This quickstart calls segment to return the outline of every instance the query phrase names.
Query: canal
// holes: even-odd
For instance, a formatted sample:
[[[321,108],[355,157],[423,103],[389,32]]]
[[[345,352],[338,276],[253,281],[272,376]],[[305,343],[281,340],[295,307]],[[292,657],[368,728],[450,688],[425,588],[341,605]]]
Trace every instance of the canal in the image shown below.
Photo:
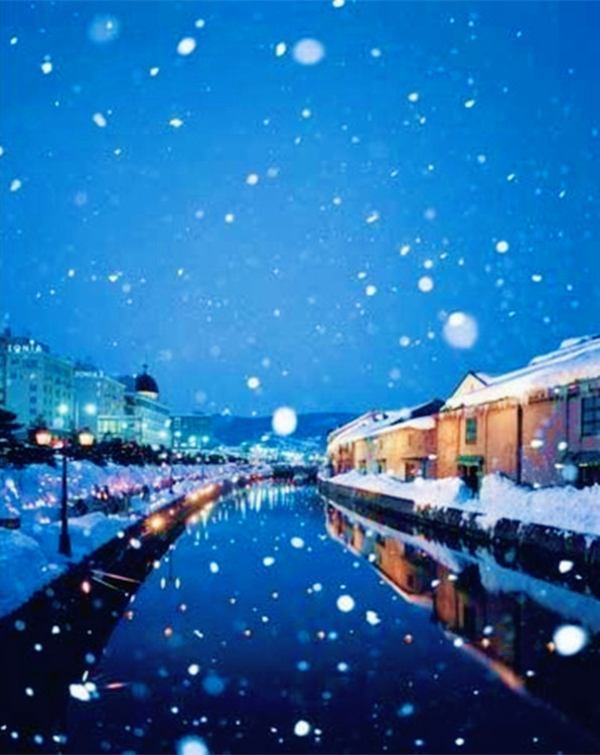
[[[325,501],[312,487],[261,486],[237,492],[216,504],[208,504],[186,522],[155,520],[125,547],[75,571],[67,585],[54,588],[0,624],[3,677],[0,683],[0,746],[3,752],[139,753],[204,753],[599,752],[600,743],[600,608],[596,584],[582,565],[560,558],[534,574],[513,557],[458,543],[453,546]]]

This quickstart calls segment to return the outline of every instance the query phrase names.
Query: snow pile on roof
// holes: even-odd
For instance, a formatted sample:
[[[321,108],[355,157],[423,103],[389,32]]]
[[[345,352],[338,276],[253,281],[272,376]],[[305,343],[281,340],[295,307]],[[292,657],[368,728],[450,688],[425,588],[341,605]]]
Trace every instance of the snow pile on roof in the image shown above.
[[[329,437],[329,441],[343,442],[344,443],[364,437],[372,433],[377,429],[387,427],[392,424],[410,418],[410,409],[403,409],[392,411],[372,411],[363,415],[335,431]]]
[[[517,520],[525,524],[537,524],[559,528],[585,534],[600,536],[600,484],[579,490],[570,486],[529,490],[518,486],[510,480],[496,473],[483,478],[479,498],[470,498],[464,482],[457,478],[446,478],[439,480],[418,479],[413,482],[401,482],[387,475],[363,475],[355,470],[332,478],[331,482],[359,489],[414,501],[417,508],[457,508],[465,512],[481,514],[478,524],[485,529],[492,529],[501,518]]]
[[[487,386],[467,394],[460,394],[450,397],[443,407],[449,409],[495,401],[507,398],[521,398],[533,391],[552,388],[581,380],[600,378],[600,336],[587,336],[563,342],[559,350],[534,358],[527,367],[496,377],[486,377]]]
[[[424,417],[419,417],[400,422],[394,423],[385,427],[378,427],[366,435],[365,437],[373,437],[397,431],[400,429],[409,429],[426,430],[433,429],[437,426],[433,416],[426,416]]]
[[[344,443],[367,437],[373,437],[387,430],[397,429],[401,426],[417,429],[430,429],[436,425],[432,415],[443,402],[436,400],[408,408],[404,408],[397,410],[375,411],[368,412],[330,434],[328,438],[328,442]]]

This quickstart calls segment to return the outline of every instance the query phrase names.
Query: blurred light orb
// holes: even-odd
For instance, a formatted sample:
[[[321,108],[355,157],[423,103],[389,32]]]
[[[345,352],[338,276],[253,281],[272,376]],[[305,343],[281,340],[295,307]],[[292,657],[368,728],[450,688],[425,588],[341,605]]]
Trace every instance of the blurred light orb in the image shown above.
[[[192,37],[185,37],[178,42],[177,51],[179,55],[185,56],[189,55],[195,50],[197,45],[196,40]]]
[[[342,595],[338,598],[336,603],[338,610],[345,613],[349,612],[353,610],[355,606],[355,602],[353,598],[349,595]]]
[[[433,290],[434,286],[434,280],[429,276],[422,276],[418,282],[418,287],[421,292],[427,293]]]
[[[275,433],[280,436],[286,436],[291,434],[297,429],[297,413],[290,407],[283,406],[275,410],[272,417],[272,428]]]
[[[178,741],[176,747],[176,751],[177,755],[210,755],[209,750],[202,738],[193,736],[187,736]]]
[[[260,381],[258,377],[253,376],[247,379],[247,387],[252,390],[257,390],[260,386]]]
[[[300,720],[295,723],[294,729],[294,734],[299,737],[305,736],[309,734],[311,730],[311,726],[306,720]]]
[[[449,345],[455,348],[467,349],[472,347],[476,343],[478,336],[478,328],[477,321],[469,314],[462,312],[453,312],[449,316],[444,325],[443,330],[443,334],[446,341]]]
[[[202,687],[207,694],[213,696],[219,696],[225,689],[225,683],[218,675],[211,671],[204,679],[202,683]]]
[[[579,469],[575,464],[569,463],[564,465],[561,469],[561,475],[565,482],[571,483],[575,483],[579,475]]]
[[[553,641],[557,653],[563,656],[571,656],[580,652],[588,642],[589,637],[587,632],[582,626],[566,624],[559,627],[555,632],[553,636]]]
[[[88,39],[92,42],[96,44],[102,45],[111,43],[120,37],[121,27],[121,23],[115,16],[108,14],[96,14],[93,18],[88,27],[87,31]]]
[[[315,39],[311,38],[303,38],[294,45],[292,53],[295,61],[303,65],[314,65],[320,62],[325,57],[325,49],[322,43]]]
[[[502,254],[506,253],[509,249],[509,245],[507,241],[503,240],[499,240],[501,241],[498,241],[495,248],[498,253]]]

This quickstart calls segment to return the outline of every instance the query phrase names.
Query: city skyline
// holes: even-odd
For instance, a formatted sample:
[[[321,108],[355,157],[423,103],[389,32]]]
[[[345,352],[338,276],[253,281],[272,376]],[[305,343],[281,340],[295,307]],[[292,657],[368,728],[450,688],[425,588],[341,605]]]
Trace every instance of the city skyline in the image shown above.
[[[145,362],[161,388],[161,400],[176,410],[265,416],[285,405],[298,411],[352,411],[405,406],[448,395],[469,369],[501,374],[556,348],[565,339],[599,332],[600,273],[597,168],[600,126],[597,92],[600,58],[594,29],[600,22],[600,8],[586,3],[355,3],[336,0],[332,3],[4,3],[0,31],[0,165],[3,317],[15,335],[30,334],[59,355],[91,362],[110,375],[139,373]]]

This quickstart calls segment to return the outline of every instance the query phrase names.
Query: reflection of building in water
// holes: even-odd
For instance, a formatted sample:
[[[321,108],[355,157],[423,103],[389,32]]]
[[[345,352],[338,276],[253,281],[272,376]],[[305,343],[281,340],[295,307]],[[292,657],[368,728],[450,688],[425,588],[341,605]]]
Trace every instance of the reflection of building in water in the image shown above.
[[[331,536],[365,557],[385,580],[408,602],[431,610],[433,619],[447,632],[462,639],[462,648],[493,671],[510,689],[530,692],[558,707],[593,731],[600,726],[600,702],[594,694],[600,669],[600,603],[590,597],[495,564],[488,553],[484,562],[421,537],[408,535],[381,523],[372,522],[330,504],[326,510],[327,528]],[[590,640],[588,646],[572,659],[561,656],[553,650],[552,638],[556,629],[566,623],[587,624]]]

